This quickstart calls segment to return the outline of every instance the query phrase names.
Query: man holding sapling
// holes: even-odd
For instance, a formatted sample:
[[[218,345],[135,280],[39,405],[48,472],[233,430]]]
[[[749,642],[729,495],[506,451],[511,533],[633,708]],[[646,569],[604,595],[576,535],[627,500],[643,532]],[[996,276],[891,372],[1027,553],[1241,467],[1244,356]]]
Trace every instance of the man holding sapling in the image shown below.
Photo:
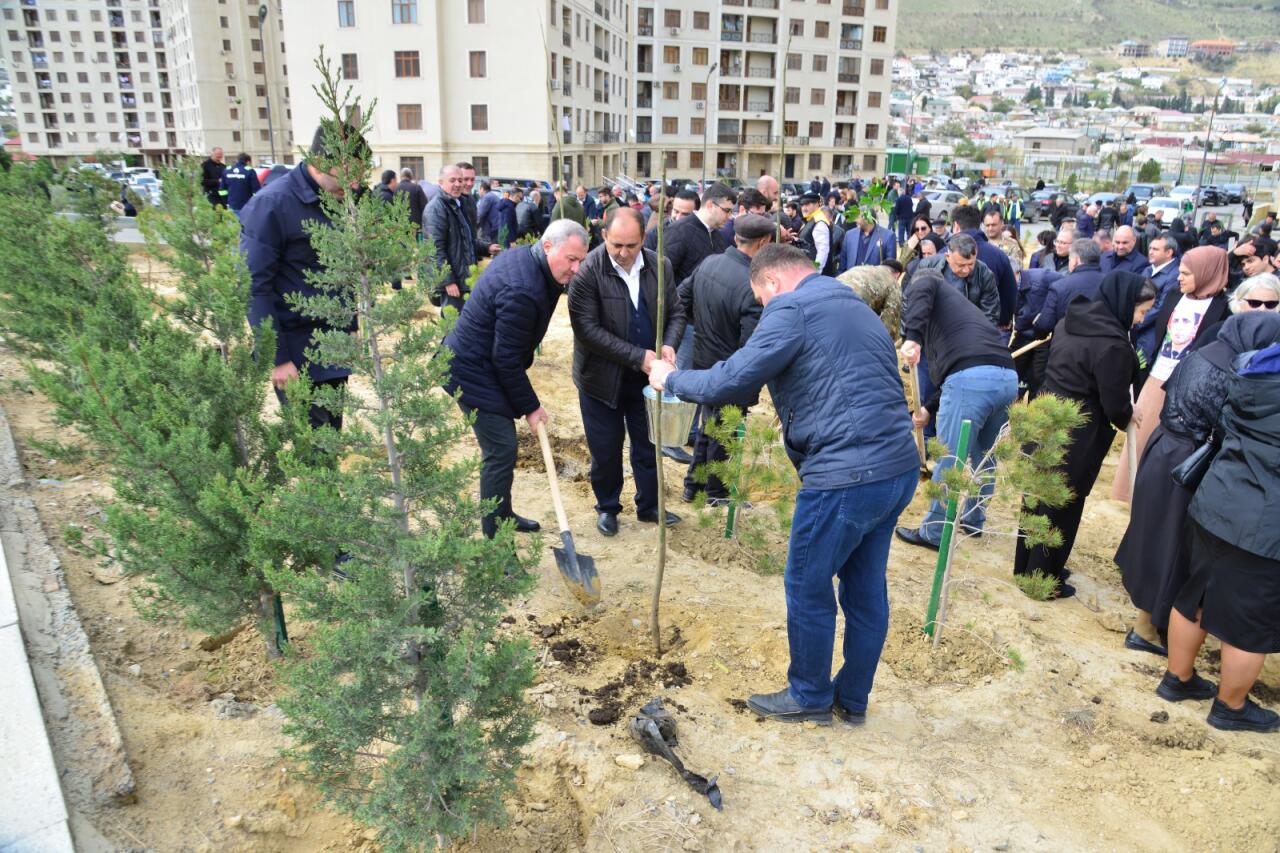
[[[484,269],[444,344],[454,352],[445,389],[456,396],[463,413],[474,416],[473,429],[481,450],[480,499],[497,503],[482,520],[483,535],[493,539],[502,520],[511,518],[518,532],[539,531],[539,522],[516,515],[512,508],[511,491],[517,454],[516,418],[525,418],[532,433],[549,419],[526,373],[564,290],[587,254],[588,236],[583,226],[570,220],[557,220],[548,227],[539,242],[505,251]]]
[[[305,369],[315,387],[345,387],[350,370],[342,367],[312,363],[306,354],[316,332],[334,330],[328,324],[297,311],[289,303],[290,295],[315,296],[320,293],[306,278],[306,273],[321,268],[304,223],[310,221],[328,225],[330,221],[322,208],[320,192],[341,196],[345,191],[335,176],[337,168],[324,173],[314,163],[333,159],[336,152],[328,151],[323,122],[314,135],[308,160],[254,195],[241,210],[241,248],[252,279],[247,319],[254,328],[270,323],[276,333],[276,350],[271,382],[282,400],[285,387]],[[343,413],[313,404],[308,415],[313,429],[328,425],[341,430]],[[368,145],[360,138],[353,149],[363,158],[368,156]],[[354,313],[346,331],[355,331],[356,319]],[[348,126],[344,134],[349,136],[357,132]]]
[[[829,725],[834,714],[851,725],[863,724],[874,675],[888,627],[886,568],[893,527],[916,490],[919,465],[893,343],[879,317],[845,284],[817,273],[804,251],[788,245],[766,245],[757,252],[750,266],[751,287],[763,310],[758,326],[744,347],[707,370],[677,370],[664,361],[653,362],[649,384],[688,401],[710,404],[758,393],[765,383],[781,419],[786,449],[800,476],[784,579],[790,656],[789,685],[774,693],[751,695],[747,706],[764,718]],[[831,577],[840,579],[838,601],[846,619],[843,649],[844,663],[833,682],[831,675],[837,601]]]
[[[636,512],[640,522],[658,523],[658,486],[655,450],[649,434],[648,417],[643,394],[647,375],[659,362],[673,363],[686,324],[669,263],[643,246],[643,216],[630,207],[613,208],[604,219],[603,244],[592,251],[574,279],[569,292],[569,312],[574,334],[573,378],[578,391],[585,434],[591,457],[590,481],[596,498],[597,528],[605,537],[617,535],[623,482],[623,438],[630,438],[630,463],[636,483]],[[658,321],[658,263],[665,263],[663,335],[665,340],[660,352],[654,351]],[[665,522],[668,527],[681,521],[674,513],[666,512]]]
[[[723,253],[705,259],[679,288],[679,295],[686,318],[695,324],[693,360],[693,369],[707,369],[726,359],[745,345],[757,326],[762,311],[750,285],[750,260],[774,237],[775,225],[769,217],[753,213],[743,213],[734,219],[734,244]],[[729,495],[725,486],[713,473],[705,472],[705,485],[697,480],[698,469],[728,458],[723,446],[703,430],[698,433],[684,486],[684,501],[692,502],[699,491],[705,491],[708,506],[727,504]],[[755,393],[738,398],[726,399],[703,410],[706,420],[719,422],[720,408],[725,405],[734,405],[745,411],[759,400]]]

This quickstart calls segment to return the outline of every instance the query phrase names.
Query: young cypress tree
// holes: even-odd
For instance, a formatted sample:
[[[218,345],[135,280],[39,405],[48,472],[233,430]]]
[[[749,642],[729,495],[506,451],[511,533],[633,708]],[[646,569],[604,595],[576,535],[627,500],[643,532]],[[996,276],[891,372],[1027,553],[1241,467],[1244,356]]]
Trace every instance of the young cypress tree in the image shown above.
[[[348,188],[367,185],[371,163],[362,137],[374,108],[360,109],[322,54],[317,63],[324,81],[316,91],[329,117],[323,121],[326,155],[313,155],[301,167],[333,175],[343,194],[320,193],[329,222],[309,229],[322,269],[309,277],[319,295],[296,299],[297,309],[339,330],[358,320],[357,332],[318,333],[310,358],[351,369],[351,390],[319,393],[321,403],[342,407],[344,430],[318,430],[314,448],[342,464],[322,464],[313,453],[288,452],[283,458],[289,482],[264,511],[260,533],[344,553],[343,579],[291,572],[282,564],[272,576],[316,625],[305,650],[287,659],[288,696],[282,701],[298,759],[331,802],[379,831],[378,842],[388,851],[442,845],[481,822],[498,821],[533,721],[521,698],[533,675],[528,644],[497,633],[502,613],[513,595],[530,589],[536,553],[520,556],[509,524],[492,540],[477,536],[484,507],[471,497],[474,461],[457,461],[457,448],[468,432],[453,401],[439,390],[449,359],[441,345],[446,323],[413,321],[433,283],[426,247],[416,243],[403,201],[388,205]],[[418,281],[393,292],[388,283],[416,270]],[[363,116],[354,127],[341,116]]]

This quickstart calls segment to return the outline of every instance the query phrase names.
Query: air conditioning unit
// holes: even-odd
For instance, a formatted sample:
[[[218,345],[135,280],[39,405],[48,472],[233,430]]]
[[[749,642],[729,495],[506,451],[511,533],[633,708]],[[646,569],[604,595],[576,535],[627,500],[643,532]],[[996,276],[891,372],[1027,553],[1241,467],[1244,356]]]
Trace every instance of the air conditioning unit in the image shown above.
[[[679,73],[681,70],[681,66],[679,65],[673,65],[672,69],[674,73]]]
[[[697,101],[694,106],[696,111],[703,111],[705,108],[705,102],[701,101]]]
[[[668,33],[672,36],[675,36],[679,34],[679,27],[671,27]]]

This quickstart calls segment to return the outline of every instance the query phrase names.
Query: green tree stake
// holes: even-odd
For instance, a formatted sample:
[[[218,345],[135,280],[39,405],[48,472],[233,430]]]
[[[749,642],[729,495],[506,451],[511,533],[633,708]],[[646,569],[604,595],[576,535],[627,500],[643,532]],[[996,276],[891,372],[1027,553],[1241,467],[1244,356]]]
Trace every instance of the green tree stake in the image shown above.
[[[734,536],[735,521],[739,495],[739,481],[736,477],[730,486],[730,499],[727,513],[724,539],[730,539]],[[735,434],[740,444],[744,440],[746,432],[746,423],[745,418],[735,430]]]
[[[935,634],[935,622],[946,575],[949,570],[954,544],[954,528],[960,497],[953,494],[948,500],[937,564],[924,627],[924,632],[932,638]],[[971,435],[972,421],[967,419],[962,422],[957,451],[957,465],[966,466]]]

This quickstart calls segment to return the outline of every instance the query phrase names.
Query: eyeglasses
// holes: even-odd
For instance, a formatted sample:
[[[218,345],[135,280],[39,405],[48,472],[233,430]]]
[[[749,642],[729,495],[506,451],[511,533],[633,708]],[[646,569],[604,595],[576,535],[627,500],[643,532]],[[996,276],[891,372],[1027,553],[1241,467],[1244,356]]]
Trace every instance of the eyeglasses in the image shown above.
[[[920,225],[913,229],[917,232],[927,232],[931,230],[930,226],[924,225]]]
[[[1280,307],[1280,300],[1245,299],[1244,301],[1252,308],[1257,309],[1261,309],[1274,310]]]
[[[724,213],[730,214],[734,211],[734,207],[731,205],[727,206],[718,206]]]

